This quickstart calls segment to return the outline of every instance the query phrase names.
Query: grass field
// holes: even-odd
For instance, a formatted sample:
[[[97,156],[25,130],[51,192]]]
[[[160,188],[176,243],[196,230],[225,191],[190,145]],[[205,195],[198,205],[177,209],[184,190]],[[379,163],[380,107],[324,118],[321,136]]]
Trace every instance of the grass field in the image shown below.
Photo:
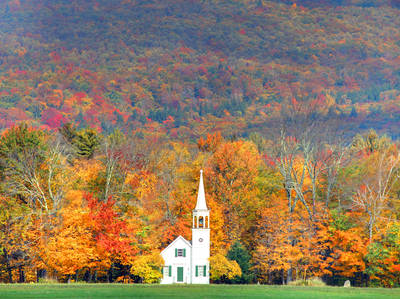
[[[173,285],[169,286],[153,285],[132,285],[110,284],[30,284],[15,285],[2,284],[0,287],[0,298],[22,298],[26,299],[33,298],[129,298],[238,298],[293,298],[297,299],[320,298],[400,298],[400,289],[380,289],[325,287],[299,287],[277,286],[241,285],[212,285],[206,286],[194,285],[190,286],[184,285]]]

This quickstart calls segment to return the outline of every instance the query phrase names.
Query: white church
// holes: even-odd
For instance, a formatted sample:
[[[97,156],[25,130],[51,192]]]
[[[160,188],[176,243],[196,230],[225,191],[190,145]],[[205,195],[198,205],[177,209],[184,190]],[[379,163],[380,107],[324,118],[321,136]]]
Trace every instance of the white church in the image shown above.
[[[209,284],[209,272],[210,242],[210,225],[209,210],[206,204],[202,170],[200,172],[200,180],[196,206],[193,212],[192,241],[187,241],[181,236],[178,237],[161,252],[165,264],[163,268],[163,277],[160,284],[186,283],[189,284]]]

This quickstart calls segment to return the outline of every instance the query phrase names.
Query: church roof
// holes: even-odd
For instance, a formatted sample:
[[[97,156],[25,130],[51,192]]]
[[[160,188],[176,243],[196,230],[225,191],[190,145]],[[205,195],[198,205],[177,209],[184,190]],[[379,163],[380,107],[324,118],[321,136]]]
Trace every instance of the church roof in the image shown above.
[[[173,244],[177,242],[177,241],[181,239],[182,240],[190,247],[192,247],[191,242],[188,241],[180,235],[179,235],[176,239],[169,244],[166,248],[161,251],[161,253],[162,253],[168,249],[169,247],[173,246]]]
[[[203,170],[200,170],[200,179],[198,193],[197,199],[197,203],[195,209],[196,210],[208,210],[206,203],[204,187],[203,178]]]

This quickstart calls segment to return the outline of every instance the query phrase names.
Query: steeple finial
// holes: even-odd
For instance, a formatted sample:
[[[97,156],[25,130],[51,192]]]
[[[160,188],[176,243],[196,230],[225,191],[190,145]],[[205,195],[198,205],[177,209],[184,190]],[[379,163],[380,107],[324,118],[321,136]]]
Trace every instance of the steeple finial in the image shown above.
[[[197,203],[195,209],[196,210],[208,210],[206,203],[205,196],[204,186],[203,179],[203,170],[200,170],[200,179],[198,193],[197,199]]]

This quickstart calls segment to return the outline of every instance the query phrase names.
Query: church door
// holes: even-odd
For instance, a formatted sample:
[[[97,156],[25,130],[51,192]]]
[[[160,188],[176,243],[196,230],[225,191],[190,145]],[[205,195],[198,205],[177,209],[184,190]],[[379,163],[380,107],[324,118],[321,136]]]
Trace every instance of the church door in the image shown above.
[[[185,268],[181,267],[177,267],[177,282],[183,282],[183,269]]]

